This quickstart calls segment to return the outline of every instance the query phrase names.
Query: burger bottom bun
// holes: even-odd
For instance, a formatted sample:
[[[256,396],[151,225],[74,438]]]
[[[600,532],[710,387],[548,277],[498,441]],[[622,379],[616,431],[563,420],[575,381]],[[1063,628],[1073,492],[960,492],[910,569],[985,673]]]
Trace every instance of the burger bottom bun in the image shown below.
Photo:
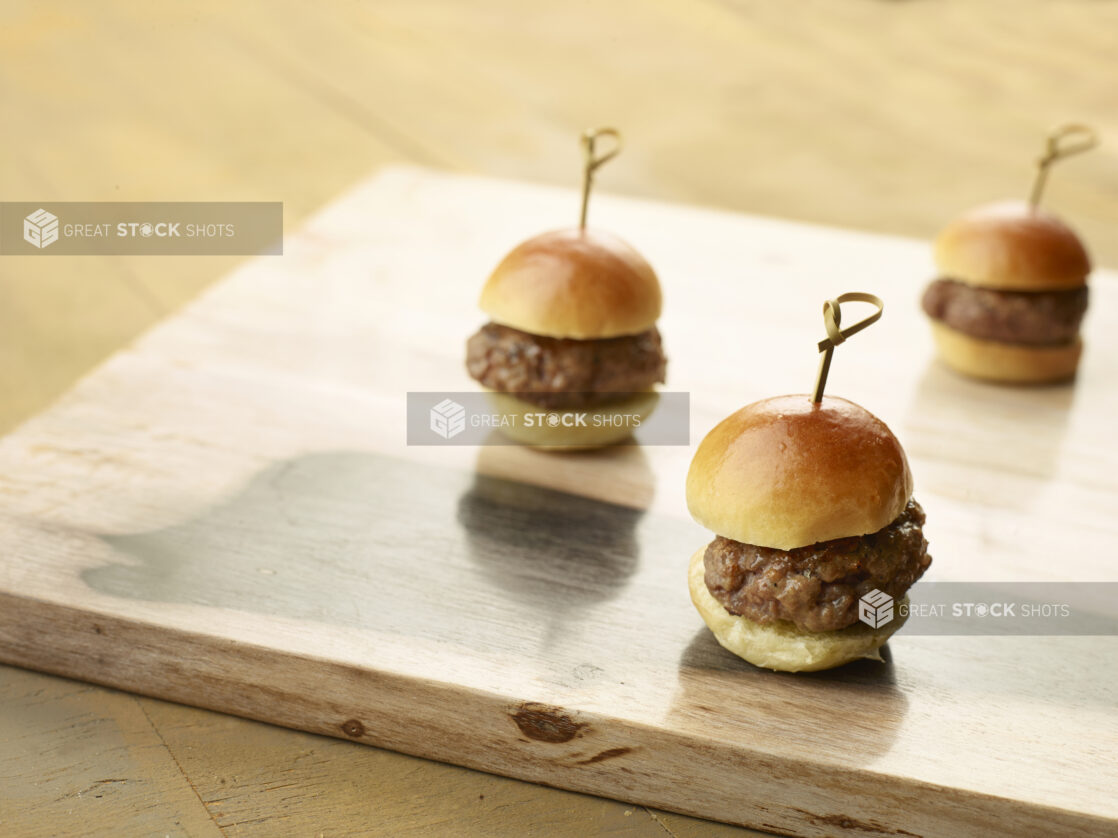
[[[932,319],[932,331],[940,357],[951,368],[966,375],[984,380],[1008,383],[1037,384],[1064,381],[1075,375],[1082,350],[1082,341],[1077,338],[1073,343],[1049,346],[1032,346],[991,341],[972,337]]]
[[[705,583],[704,546],[692,556],[689,569],[689,588],[692,602],[717,640],[724,648],[755,666],[786,672],[815,671],[833,668],[858,659],[882,660],[878,650],[907,620],[907,609],[896,608],[894,618],[882,628],[874,629],[860,622],[843,630],[817,633],[799,631],[793,623],[785,621],[764,625],[730,613],[713,597]],[[908,604],[906,597],[896,604]]]
[[[659,400],[659,394],[651,390],[630,395],[621,401],[611,404],[572,409],[549,409],[530,403],[510,394],[491,390],[486,390],[494,411],[510,421],[499,429],[508,438],[518,443],[543,449],[566,450],[581,450],[599,448],[624,441],[654,412]]]

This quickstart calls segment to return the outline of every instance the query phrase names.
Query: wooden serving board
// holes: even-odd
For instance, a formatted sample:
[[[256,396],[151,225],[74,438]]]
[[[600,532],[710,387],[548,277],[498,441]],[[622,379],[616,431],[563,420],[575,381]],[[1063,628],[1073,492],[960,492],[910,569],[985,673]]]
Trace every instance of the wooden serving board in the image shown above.
[[[1114,637],[894,637],[885,663],[864,662],[815,676],[775,674],[754,669],[716,646],[689,602],[685,580],[688,556],[711,537],[687,518],[682,489],[691,448],[619,448],[596,453],[547,454],[513,447],[410,447],[405,444],[405,392],[473,389],[462,368],[464,340],[483,321],[474,301],[488,270],[517,241],[575,218],[574,192],[410,169],[392,169],[343,197],[286,242],[285,256],[254,260],[84,380],[56,405],[0,442],[0,661],[554,785],[794,835],[1118,835],[1118,685]],[[1118,277],[1096,273],[1082,374],[1074,386],[1013,390],[959,380],[936,365],[916,300],[933,269],[924,243],[598,195],[591,219],[631,240],[660,271],[670,389],[692,393],[692,444],[721,417],[753,399],[811,388],[824,298],[849,290],[874,291],[886,300],[884,319],[837,350],[828,390],[864,404],[892,426],[908,451],[928,520],[935,580],[1114,581],[1118,525],[1118,338]]]

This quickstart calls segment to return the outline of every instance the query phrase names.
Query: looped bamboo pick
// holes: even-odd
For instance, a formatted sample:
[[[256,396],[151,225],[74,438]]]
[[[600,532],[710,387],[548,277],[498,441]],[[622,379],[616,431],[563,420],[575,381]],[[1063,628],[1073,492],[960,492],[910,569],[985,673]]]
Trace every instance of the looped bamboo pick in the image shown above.
[[[584,158],[584,168],[582,197],[579,227],[584,230],[586,224],[589,198],[593,176],[597,169],[617,155],[621,149],[621,135],[617,129],[606,127],[593,130],[587,130],[582,133],[581,140]],[[609,137],[614,141],[612,147],[604,153],[600,154],[596,153],[597,140],[604,137]]]
[[[1045,152],[1037,161],[1037,169],[1029,199],[1030,208],[1035,209],[1039,204],[1051,164],[1060,159],[1090,150],[1097,145],[1098,139],[1094,130],[1085,124],[1068,123],[1056,127],[1050,131],[1046,139]]]
[[[828,375],[834,348],[850,337],[878,321],[883,314],[883,301],[875,295],[864,292],[849,292],[840,295],[834,299],[825,301],[823,308],[823,318],[828,337],[818,343],[818,350],[823,353],[820,363],[812,399],[814,403],[821,403]],[[841,319],[841,304],[848,302],[863,302],[873,304],[877,311],[845,329],[840,329]]]

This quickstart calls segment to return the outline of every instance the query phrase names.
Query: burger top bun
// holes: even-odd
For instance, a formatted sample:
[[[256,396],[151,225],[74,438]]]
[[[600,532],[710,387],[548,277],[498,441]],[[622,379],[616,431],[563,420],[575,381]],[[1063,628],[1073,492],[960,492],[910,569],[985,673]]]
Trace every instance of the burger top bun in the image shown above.
[[[935,261],[942,276],[974,285],[1003,290],[1033,291],[1071,289],[1083,286],[1091,269],[1090,259],[1079,237],[1056,216],[1022,202],[1001,202],[975,208],[950,223],[939,235],[935,244]]]
[[[493,271],[481,293],[480,306],[495,322],[530,333],[558,338],[599,339],[640,333],[653,327],[661,312],[661,289],[656,275],[646,260],[623,240],[602,231],[575,228],[550,232],[528,239],[512,250]]]
[[[702,441],[691,464],[685,487],[690,514],[701,524],[717,534],[744,543],[786,550],[843,537],[864,535],[881,530],[900,515],[912,493],[913,479],[901,444],[884,423],[863,408],[844,399],[827,396],[816,405],[807,394],[771,398],[750,404],[723,420]]]

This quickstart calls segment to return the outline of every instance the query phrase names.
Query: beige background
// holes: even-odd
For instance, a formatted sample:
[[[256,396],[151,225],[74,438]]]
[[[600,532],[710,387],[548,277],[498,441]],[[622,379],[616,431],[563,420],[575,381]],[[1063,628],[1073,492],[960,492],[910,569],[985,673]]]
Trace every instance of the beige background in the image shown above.
[[[1024,2],[821,0],[796,5],[756,2],[512,3],[61,3],[3,0],[0,33],[0,112],[5,128],[0,188],[3,200],[283,200],[288,228],[384,163],[399,161],[574,185],[579,163],[575,134],[586,125],[615,124],[626,133],[626,153],[600,172],[601,189],[928,238],[954,211],[993,198],[1026,194],[1043,130],[1068,118],[1092,123],[1105,138],[1100,150],[1064,163],[1052,178],[1046,202],[1083,231],[1100,265],[1118,266],[1118,48],[1118,5],[1087,0]],[[382,835],[730,835],[743,831],[517,782],[4,667],[0,672],[0,814],[8,834]],[[0,431],[43,408],[80,375],[239,263],[228,257],[43,257],[0,258]]]

